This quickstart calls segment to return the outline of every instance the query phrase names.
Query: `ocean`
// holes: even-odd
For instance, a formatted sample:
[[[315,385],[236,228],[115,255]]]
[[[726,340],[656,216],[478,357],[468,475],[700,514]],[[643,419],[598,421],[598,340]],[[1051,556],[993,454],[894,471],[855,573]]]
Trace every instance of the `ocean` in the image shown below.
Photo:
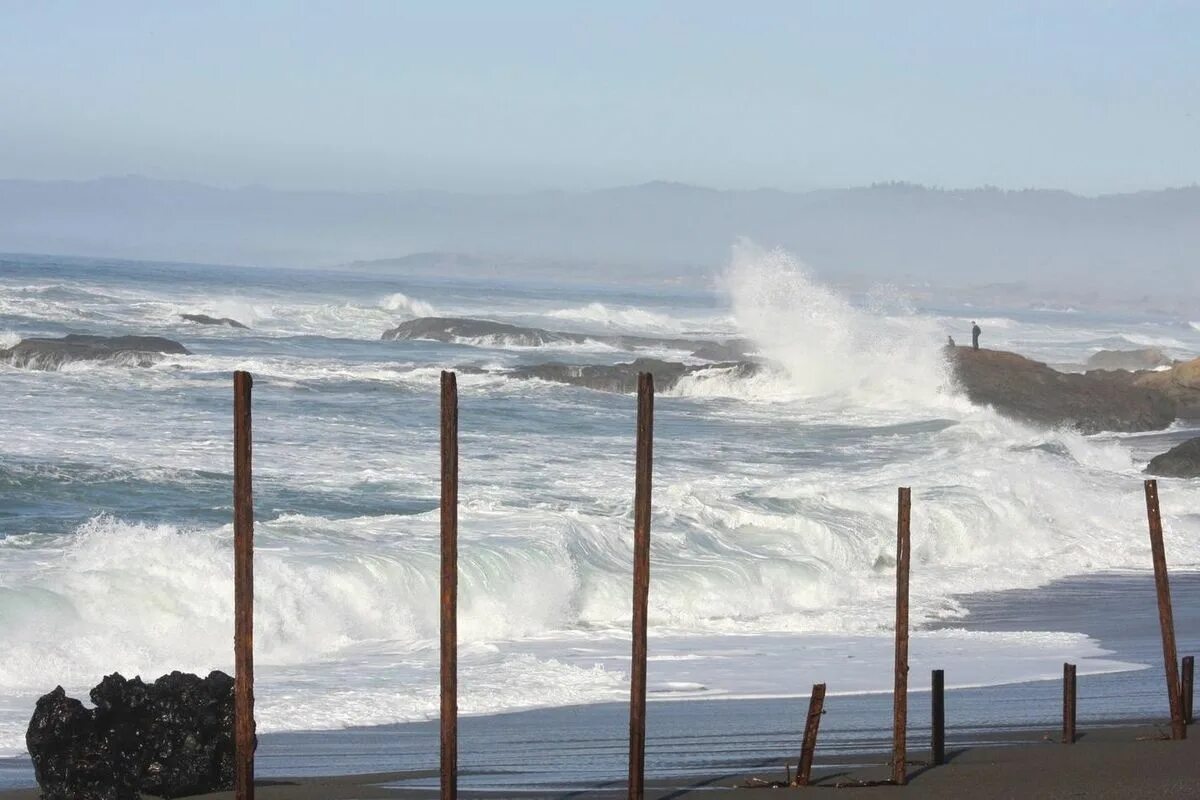
[[[174,338],[192,351],[140,367],[118,362],[75,363],[53,370],[0,368],[0,757],[20,754],[36,697],[60,684],[77,697],[114,670],[151,679],[171,670],[232,672],[232,371],[253,372],[257,717],[265,735],[419,723],[438,714],[438,379],[442,368],[460,371],[460,710],[465,716],[612,705],[628,698],[635,402],[631,396],[512,376],[514,367],[546,363],[614,364],[642,356],[699,364],[697,355],[665,347],[621,348],[610,338],[527,346],[497,336],[455,341],[380,341],[383,331],[420,316],[465,317],[595,335],[634,334],[667,339],[747,337],[772,367],[747,378],[719,366],[693,373],[657,396],[651,565],[649,690],[651,699],[699,703],[802,696],[819,680],[836,696],[891,689],[896,488],[913,487],[912,669],[944,668],[951,686],[998,686],[1060,677],[1063,660],[1078,661],[1081,676],[1128,671],[1147,663],[1104,648],[1086,602],[1065,618],[1053,604],[1025,604],[1020,625],[972,626],[971,598],[1044,587],[1073,576],[1145,573],[1151,564],[1140,473],[1149,458],[1197,431],[1090,435],[1030,427],[969,403],[953,384],[939,349],[949,335],[968,343],[972,319],[983,327],[983,344],[1075,369],[1097,350],[1157,346],[1176,359],[1200,355],[1200,322],[1163,316],[930,306],[886,286],[850,297],[820,282],[784,254],[742,248],[711,290],[403,277],[340,271],[263,269],[31,256],[0,256],[0,348],[31,336],[150,334]],[[1200,483],[1166,480],[1160,482],[1168,558],[1179,573],[1200,569]],[[184,312],[236,318],[250,330],[186,323]]]

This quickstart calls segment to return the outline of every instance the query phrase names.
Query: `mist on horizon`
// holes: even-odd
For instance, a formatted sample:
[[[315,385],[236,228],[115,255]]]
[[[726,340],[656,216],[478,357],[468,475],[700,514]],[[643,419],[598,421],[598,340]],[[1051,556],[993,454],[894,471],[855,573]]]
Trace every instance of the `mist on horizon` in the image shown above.
[[[742,237],[793,253],[824,279],[851,285],[882,281],[997,298],[1070,297],[1081,303],[1176,307],[1200,298],[1200,108],[1199,7],[1167,1],[1137,5],[959,4],[929,1],[899,5],[860,2],[822,7],[770,2],[736,15],[718,4],[670,2],[648,7],[619,3],[584,8],[536,2],[507,3],[285,5],[26,4],[5,8],[0,24],[0,251],[268,266],[330,267],[356,262],[368,270],[706,286],[727,265],[731,246]]]

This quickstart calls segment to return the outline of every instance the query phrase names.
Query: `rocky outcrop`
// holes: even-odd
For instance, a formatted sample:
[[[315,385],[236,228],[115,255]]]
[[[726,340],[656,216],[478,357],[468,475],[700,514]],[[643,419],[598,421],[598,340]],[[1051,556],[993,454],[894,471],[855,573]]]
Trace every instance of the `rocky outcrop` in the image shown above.
[[[957,347],[946,349],[957,379],[973,403],[990,405],[1007,416],[1041,425],[1074,427],[1083,432],[1160,430],[1168,426],[1176,417],[1176,405],[1160,390],[1139,384],[1134,373],[1095,371],[1082,374],[1060,373],[1045,364],[1008,352]]]
[[[1152,370],[1160,367],[1172,365],[1173,361],[1160,348],[1151,347],[1147,348],[1123,351],[1113,350],[1101,350],[1089,357],[1085,365],[1088,370],[1120,370],[1133,371]]]
[[[1141,387],[1159,392],[1168,398],[1173,405],[1177,416],[1186,419],[1200,419],[1200,358],[1178,364],[1169,370],[1139,374],[1135,379],[1135,383]]]
[[[561,333],[535,328],[518,326],[484,320],[461,318],[426,317],[407,321],[384,333],[382,340],[430,340],[446,342],[462,342],[475,344],[535,347],[549,344],[578,343],[587,341],[588,337],[578,334]]]
[[[1167,477],[1188,478],[1200,478],[1200,436],[1187,441],[1152,459],[1144,471],[1152,475]]]
[[[225,326],[240,329],[249,329],[247,325],[231,318],[218,318],[203,314],[181,314],[180,317],[185,321],[203,325],[220,326]]]
[[[674,387],[683,377],[711,369],[733,370],[739,378],[757,373],[761,366],[752,362],[741,362],[722,364],[691,365],[654,359],[637,359],[633,362],[610,365],[574,365],[554,362],[516,368],[509,374],[513,377],[538,379],[578,386],[595,390],[628,394],[636,391],[639,372],[653,373],[656,391],[663,391]]]
[[[114,361],[136,366],[148,366],[158,360],[162,354],[190,354],[188,350],[180,343],[160,337],[140,336],[109,337],[73,334],[58,339],[42,338],[29,338],[8,349],[0,349],[0,360],[14,366],[33,369],[57,369],[66,363],[80,361]]]
[[[532,347],[593,342],[609,345],[622,350],[653,349],[678,350],[706,360],[715,361],[733,361],[745,358],[752,350],[751,344],[745,339],[716,340],[605,334],[587,334],[550,330],[468,318],[428,317],[406,321],[382,334],[383,340],[428,340],[484,346],[499,346]]]
[[[233,678],[219,671],[204,678],[175,671],[148,685],[137,678],[128,681],[118,674],[107,676],[89,693],[95,708],[89,710],[59,687],[40,698],[25,737],[43,800],[137,800],[142,793],[167,799],[231,788],[233,781]]]

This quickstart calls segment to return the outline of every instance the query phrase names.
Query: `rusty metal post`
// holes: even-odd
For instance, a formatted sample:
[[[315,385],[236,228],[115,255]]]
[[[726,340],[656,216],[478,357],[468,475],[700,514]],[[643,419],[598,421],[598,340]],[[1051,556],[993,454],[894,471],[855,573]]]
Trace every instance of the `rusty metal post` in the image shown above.
[[[634,529],[633,609],[628,800],[642,800],[644,793],[644,761],[645,757],[647,641],[652,473],[654,387],[651,373],[640,373],[638,380]]]
[[[1063,673],[1063,728],[1062,739],[1063,743],[1072,744],[1076,742],[1076,700],[1077,696],[1076,665],[1064,662]]]
[[[934,765],[941,765],[945,763],[945,717],[944,694],[944,670],[932,670],[931,686],[931,760]]]
[[[898,492],[898,500],[896,586],[895,665],[892,777],[894,784],[903,785],[907,782],[906,761],[907,694],[908,658],[910,531],[911,489],[901,487]]]
[[[797,775],[793,786],[805,786],[809,785],[816,741],[818,736],[820,720],[823,713],[823,704],[826,692],[826,685],[822,683],[813,685],[802,745],[801,755],[797,770]]]
[[[455,373],[443,371],[441,375],[441,495],[440,512],[441,534],[440,615],[441,648],[440,763],[441,800],[454,800],[457,796],[457,541],[458,515],[458,405]]]
[[[1189,725],[1193,724],[1193,700],[1194,678],[1194,656],[1183,657],[1182,664],[1181,691],[1181,699],[1185,724]]]
[[[1171,717],[1172,739],[1180,740],[1186,738],[1186,728],[1180,693],[1179,666],[1174,629],[1172,608],[1156,480],[1146,480],[1144,484],[1153,560],[1168,693],[1168,698]]]
[[[234,714],[234,775],[236,800],[254,800],[254,753],[256,744],[254,714],[253,667],[253,529],[251,396],[253,377],[245,371],[235,371],[234,376],[234,594],[235,703]]]

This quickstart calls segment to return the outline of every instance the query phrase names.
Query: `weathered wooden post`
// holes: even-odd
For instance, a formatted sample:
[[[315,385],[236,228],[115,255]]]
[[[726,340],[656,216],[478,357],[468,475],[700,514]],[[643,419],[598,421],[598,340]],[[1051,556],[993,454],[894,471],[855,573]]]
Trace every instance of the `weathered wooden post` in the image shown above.
[[[1185,724],[1189,725],[1193,724],[1193,700],[1194,678],[1194,656],[1184,656],[1182,661],[1181,698]]]
[[[911,493],[909,488],[901,487],[898,493],[896,600],[894,708],[892,779],[897,785],[903,785],[907,782],[906,757],[909,596],[910,528]]]
[[[1063,673],[1063,728],[1062,739],[1063,743],[1072,744],[1076,741],[1076,701],[1077,695],[1076,672],[1076,665],[1064,662]]]
[[[823,714],[823,704],[826,692],[826,685],[822,683],[813,685],[802,745],[801,755],[797,770],[796,780],[793,785],[798,786],[805,786],[809,785],[816,741],[818,736],[820,721]]]
[[[931,758],[933,765],[941,765],[945,763],[945,717],[944,694],[944,670],[932,670],[931,683]]]
[[[256,744],[254,714],[253,667],[253,529],[251,400],[253,377],[246,371],[235,371],[234,376],[234,529],[235,696],[234,719],[234,766],[235,796],[237,800],[254,800],[254,753]]]
[[[1179,668],[1173,621],[1173,616],[1156,480],[1146,480],[1144,484],[1153,560],[1168,693],[1168,698],[1171,717],[1172,739],[1180,740],[1186,738],[1186,728],[1180,693]]]
[[[630,800],[642,800],[644,793],[644,770],[646,723],[646,704],[647,637],[652,474],[654,384],[651,373],[639,373],[638,383],[634,518],[634,544],[633,611],[628,796]]]
[[[441,376],[441,497],[440,513],[441,533],[440,620],[441,641],[440,772],[442,800],[454,800],[457,796],[457,541],[458,515],[458,404],[455,372],[442,371]]]

